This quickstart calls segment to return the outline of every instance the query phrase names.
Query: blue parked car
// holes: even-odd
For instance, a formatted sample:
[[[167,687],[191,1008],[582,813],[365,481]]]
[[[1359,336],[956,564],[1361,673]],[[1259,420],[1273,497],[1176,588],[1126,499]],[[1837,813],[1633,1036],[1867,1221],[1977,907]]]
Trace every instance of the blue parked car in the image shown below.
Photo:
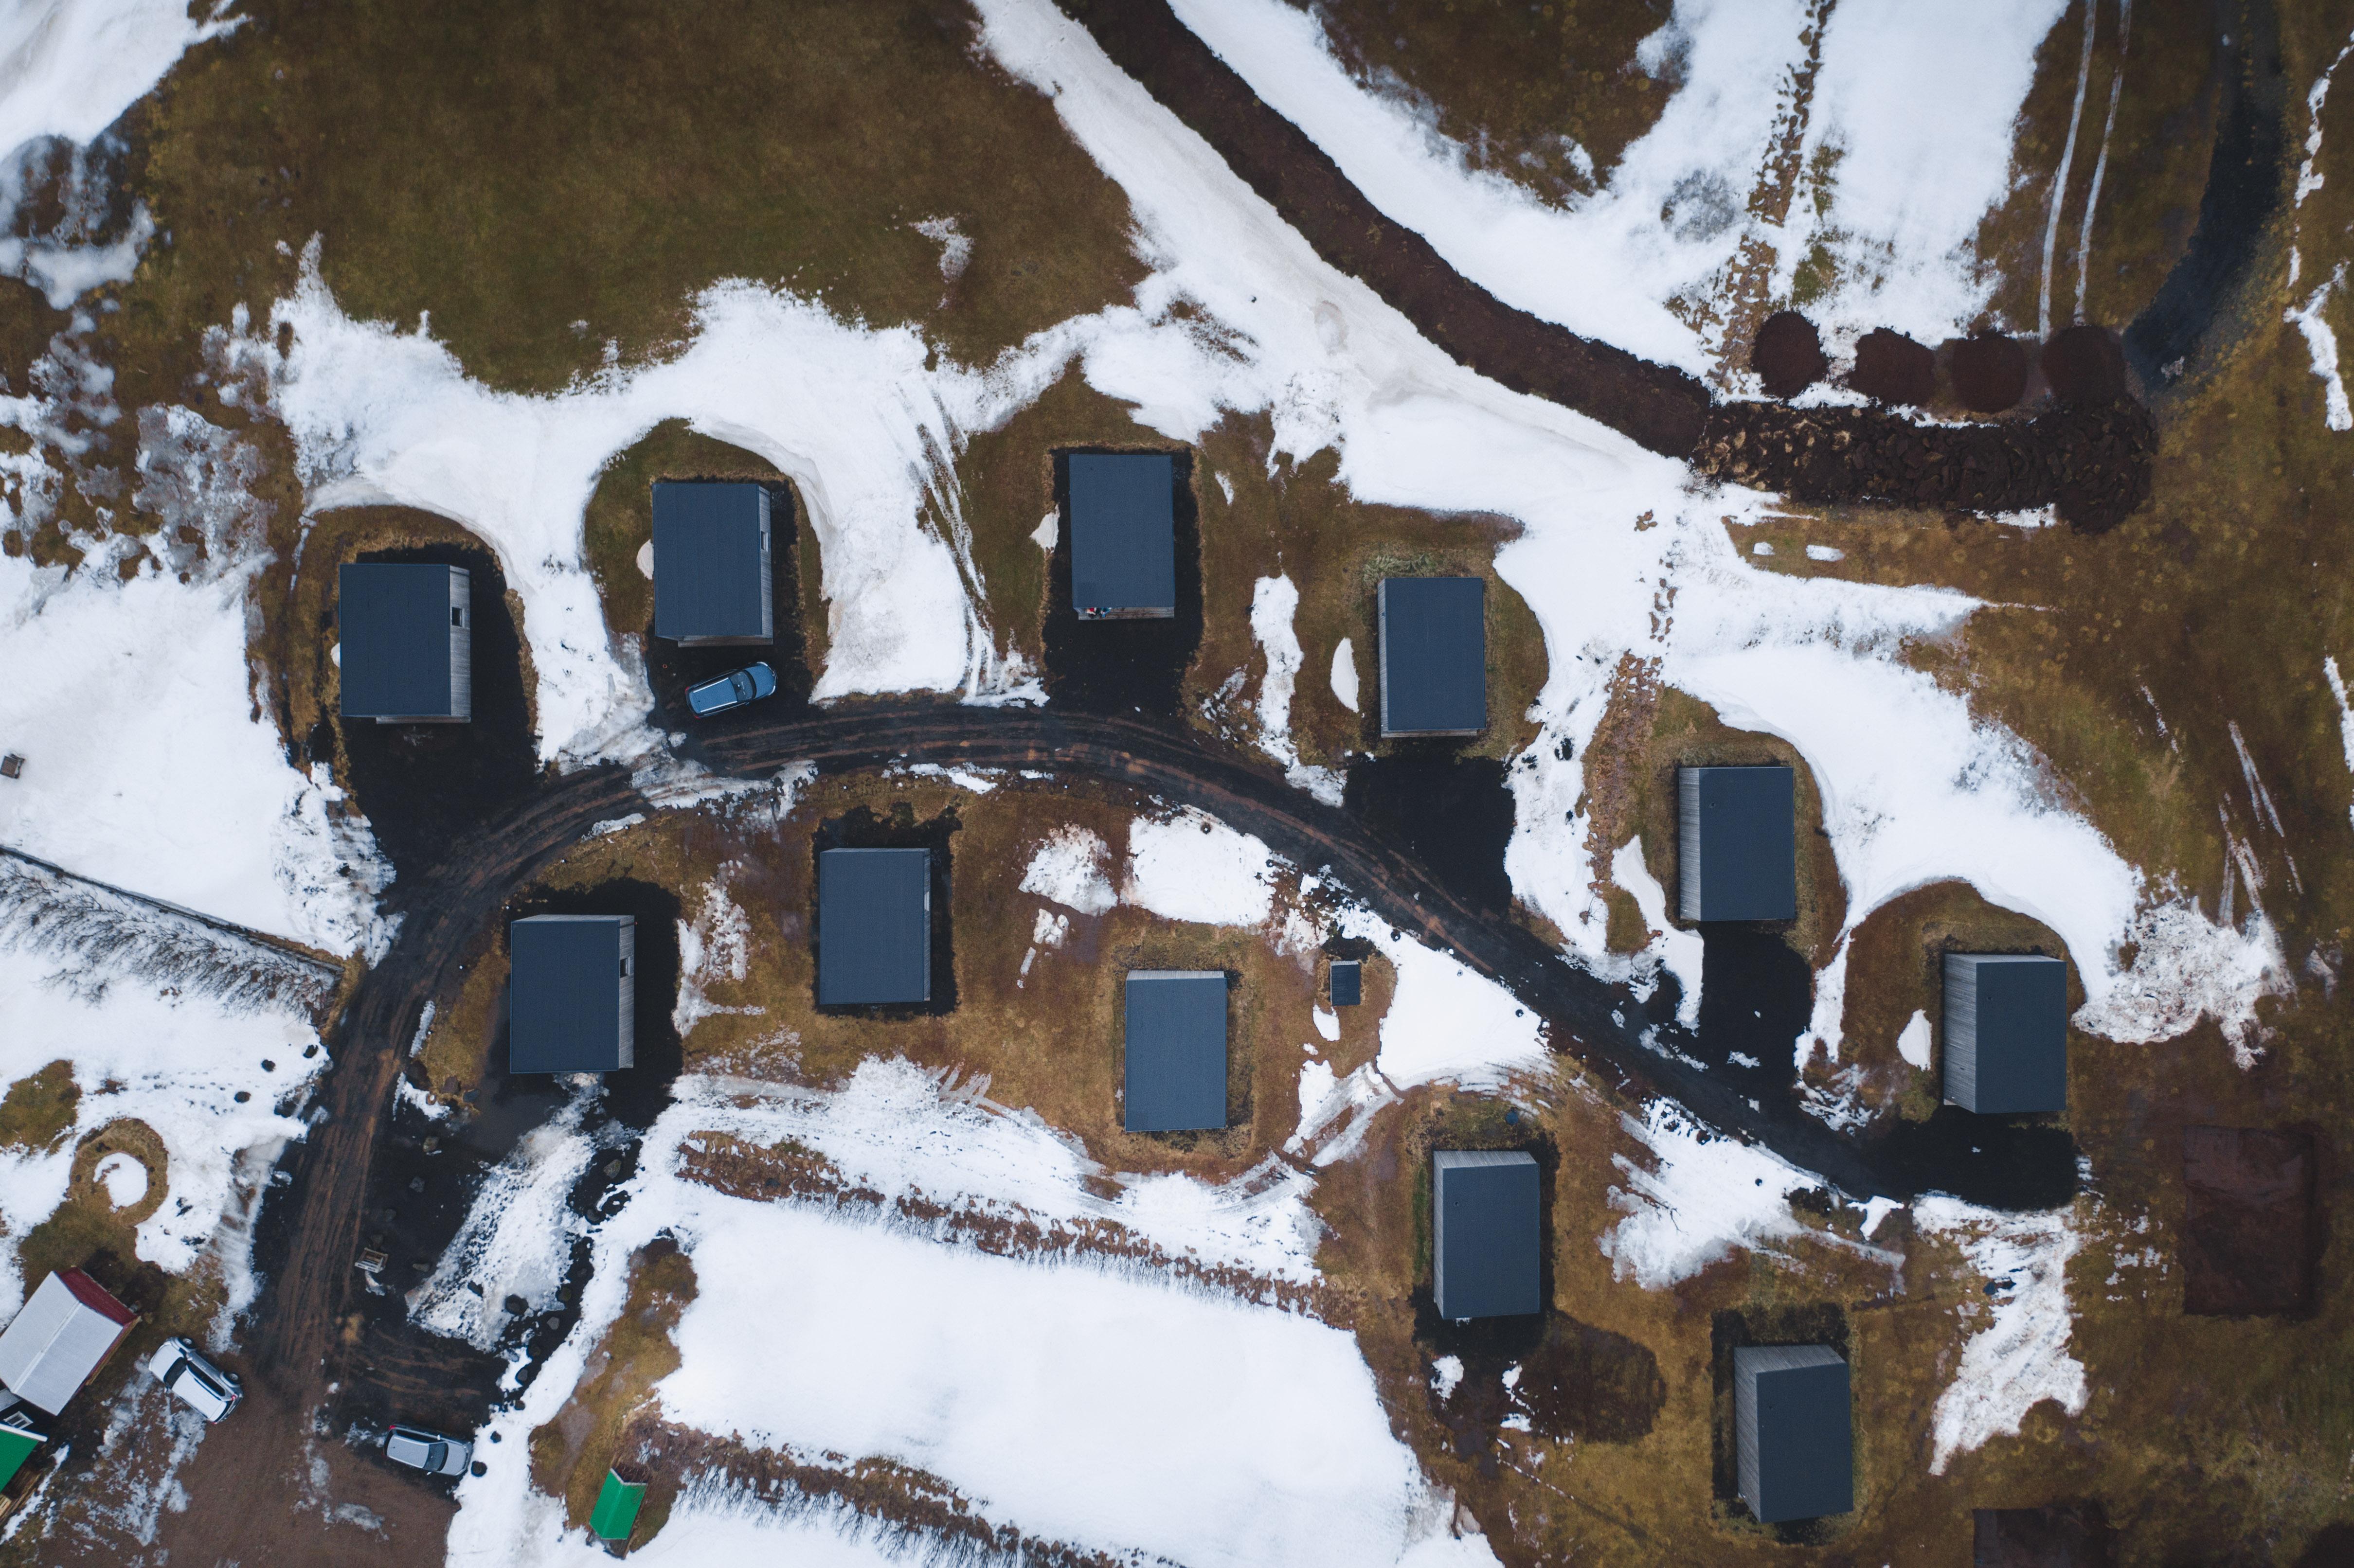
[[[777,688],[777,677],[770,665],[762,661],[691,688],[687,697],[694,714],[705,716],[720,713],[773,694]]]

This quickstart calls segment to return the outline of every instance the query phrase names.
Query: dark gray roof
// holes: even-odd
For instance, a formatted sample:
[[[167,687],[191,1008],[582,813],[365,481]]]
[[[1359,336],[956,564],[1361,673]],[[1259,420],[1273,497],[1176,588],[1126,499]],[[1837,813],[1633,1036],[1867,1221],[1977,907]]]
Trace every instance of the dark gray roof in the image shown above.
[[[1167,453],[1073,453],[1066,459],[1074,609],[1174,612],[1176,598],[1173,505],[1175,461]]]
[[[1360,1005],[1362,997],[1362,969],[1360,961],[1336,959],[1330,964],[1329,987],[1331,1002],[1336,1007]]]
[[[1227,977],[1217,971],[1132,971],[1126,977],[1124,1128],[1130,1131],[1164,1131],[1222,1128],[1226,1125],[1227,1036],[1226,1030]]]
[[[765,488],[758,483],[657,481],[652,486],[655,636],[672,640],[711,638],[768,640],[773,636],[769,550],[770,500]]]
[[[1540,1170],[1532,1155],[1520,1151],[1436,1151],[1433,1156],[1433,1247],[1435,1303],[1440,1317],[1452,1319],[1524,1315],[1540,1311]]]
[[[1679,864],[1681,916],[1687,921],[1741,921],[1788,919],[1796,915],[1795,839],[1795,775],[1787,766],[1684,768],[1679,769]]]
[[[346,717],[403,717],[450,715],[453,710],[451,671],[451,573],[461,569],[440,564],[351,563],[339,567],[340,711]]]
[[[1849,1366],[1834,1351],[1825,1346],[1752,1346],[1734,1350],[1734,1387],[1737,1460],[1741,1496],[1760,1520],[1767,1523],[1846,1512],[1852,1508],[1852,1438]]]
[[[822,1006],[925,1002],[930,998],[930,852],[923,848],[838,848],[821,851],[819,862],[818,1001]]]
[[[509,1033],[511,1073],[607,1072],[631,1065],[633,1046],[631,1005],[635,920],[631,916],[537,916],[514,921],[510,927]]]
[[[2067,1025],[2066,964],[2048,956],[1947,953],[1945,959],[1944,1097],[1949,1102],[1979,1113],[2055,1112],[2065,1108],[2067,1084],[2066,1031]]]
[[[1478,733],[1487,724],[1484,605],[1484,582],[1479,577],[1395,577],[1382,580],[1378,599],[1382,717],[1382,733],[1386,736]]]

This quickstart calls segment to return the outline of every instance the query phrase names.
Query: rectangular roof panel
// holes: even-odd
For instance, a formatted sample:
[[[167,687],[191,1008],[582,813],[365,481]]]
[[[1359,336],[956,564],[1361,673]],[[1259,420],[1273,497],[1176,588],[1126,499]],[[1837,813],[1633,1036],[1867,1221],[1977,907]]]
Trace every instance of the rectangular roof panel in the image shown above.
[[[342,565],[338,578],[340,712],[346,717],[410,717],[451,715],[453,708],[451,673],[451,573],[462,569],[438,564],[363,562]]]
[[[1226,1124],[1227,1033],[1226,1025],[1227,980],[1220,971],[1130,971],[1125,980],[1124,1127],[1129,1131],[1168,1131],[1223,1128]]]
[[[654,636],[671,640],[714,639],[764,641],[773,637],[769,537],[770,504],[766,488],[754,482],[657,481],[652,486],[652,533],[655,602]]]
[[[1173,614],[1176,608],[1174,517],[1174,459],[1168,453],[1072,453],[1066,458],[1073,607],[1083,615],[1090,610]]]
[[[0,1382],[27,1403],[53,1414],[58,1414],[109,1355],[135,1320],[135,1316],[77,1269],[49,1275],[0,1335]]]
[[[1383,579],[1378,592],[1382,728],[1384,736],[1467,735],[1481,732],[1487,722],[1484,581],[1477,577],[1395,577]]]
[[[1848,1512],[1853,1506],[1852,1422],[1848,1363],[1828,1346],[1741,1346],[1734,1351],[1736,1458],[1741,1494],[1759,1520],[1769,1523]]]
[[[624,916],[538,916],[514,921],[510,927],[509,1039],[511,1073],[608,1072],[622,1067],[625,1024],[620,984],[622,927],[634,927],[634,917]]]
[[[1981,1114],[2054,1112],[2065,1109],[2067,1085],[2067,1023],[2066,962],[2044,955],[1948,954],[1945,958],[1945,1099]]]
[[[926,1002],[930,999],[930,851],[921,848],[833,848],[819,853],[818,1001],[822,1005],[900,1004]]]
[[[1687,922],[1787,920],[1796,915],[1795,832],[1795,773],[1787,766],[1741,767],[1683,767],[1678,772],[1680,914]]]
[[[1435,1304],[1441,1317],[1453,1320],[1531,1314],[1541,1310],[1540,1167],[1527,1151],[1435,1151],[1433,1155],[1433,1252]]]

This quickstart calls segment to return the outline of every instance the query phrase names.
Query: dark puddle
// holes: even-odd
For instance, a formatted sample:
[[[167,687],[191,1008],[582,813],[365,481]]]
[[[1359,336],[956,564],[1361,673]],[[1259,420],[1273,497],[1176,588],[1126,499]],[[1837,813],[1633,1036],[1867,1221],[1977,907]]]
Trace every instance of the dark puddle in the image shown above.
[[[2182,257],[2123,335],[2124,355],[2147,389],[2158,388],[2176,377],[2257,253],[2266,224],[2282,202],[2286,178],[2284,85],[2273,6],[2260,0],[2244,7],[2220,7],[2215,25],[2230,32],[2214,69],[2223,100],[2196,228]]]
[[[894,1020],[952,1013],[957,1004],[951,894],[952,837],[962,826],[953,805],[928,821],[918,821],[909,802],[899,801],[884,816],[863,805],[819,825],[812,838],[807,918],[813,957],[817,944],[818,854],[832,848],[923,848],[930,850],[930,1001],[917,1004],[820,1004],[815,1001],[816,965],[811,962],[811,1004],[825,1014]]]
[[[466,831],[531,790],[539,768],[523,683],[519,636],[505,600],[506,585],[493,555],[484,547],[435,545],[362,553],[358,560],[463,566],[471,574],[472,721],[465,724],[390,725],[336,717],[315,727],[307,743],[312,760],[325,760],[339,734],[356,804],[367,819],[385,854],[408,877],[437,863]],[[336,634],[332,606],[320,632],[330,640]]]
[[[2310,1129],[2193,1127],[2184,1130],[2185,1213],[2180,1248],[2185,1275],[2184,1312],[2217,1316],[2303,1316],[2311,1312],[2318,1258],[2327,1233],[2317,1201],[2317,1140]]]
[[[1977,1115],[1954,1106],[1941,1106],[1926,1122],[1897,1119],[1867,1146],[1867,1154],[1890,1183],[1903,1192],[1943,1192],[1987,1207],[2009,1211],[2052,1209],[2073,1201],[2079,1182],[2078,1151],[2068,1128],[2055,1118]]]
[[[770,544],[773,643],[688,647],[653,637],[651,618],[642,631],[642,643],[648,679],[654,696],[653,722],[669,730],[688,733],[690,754],[695,741],[720,737],[748,726],[789,721],[808,715],[813,679],[806,654],[805,630],[801,623],[798,567],[800,522],[790,484],[779,482],[763,485],[770,499]],[[777,673],[777,694],[736,710],[705,717],[694,715],[685,696],[692,686],[754,662],[768,662]]]
[[[1972,1538],[1974,1568],[2111,1568],[2116,1554],[2116,1536],[2099,1501],[2079,1501],[2028,1509],[1973,1510]]]
[[[1511,889],[1503,857],[1513,828],[1513,798],[1504,783],[1504,763],[1492,758],[1458,756],[1446,742],[1400,742],[1391,755],[1360,758],[1351,763],[1343,794],[1343,808],[1361,819],[1371,832],[1419,863],[1439,884],[1482,913],[1503,915],[1511,909]]]
[[[1193,453],[1182,450],[1172,453],[1175,465],[1173,495],[1176,609],[1173,618],[1080,621],[1073,609],[1067,460],[1072,451],[1115,450],[1078,448],[1056,451],[1054,458],[1054,504],[1063,523],[1050,558],[1048,595],[1043,630],[1045,687],[1054,705],[1089,714],[1174,716],[1179,713],[1182,680],[1199,643],[1203,628],[1202,576],[1198,514],[1193,490]]]
[[[1844,1309],[1833,1303],[1811,1303],[1783,1307],[1758,1307],[1717,1312],[1712,1318],[1712,1489],[1719,1507],[1744,1521],[1754,1518],[1739,1497],[1738,1458],[1734,1404],[1734,1351],[1743,1347],[1774,1345],[1827,1345],[1852,1364],[1849,1322]],[[1843,1532],[1852,1514],[1760,1526],[1777,1542],[1789,1544],[1820,1544]]]
[[[504,997],[495,1017],[483,1081],[459,1112],[431,1119],[407,1100],[396,1106],[373,1162],[363,1216],[361,1245],[382,1254],[383,1294],[355,1290],[350,1309],[359,1319],[336,1408],[339,1426],[379,1427],[397,1419],[466,1434],[487,1418],[514,1351],[525,1352],[519,1384],[526,1388],[546,1357],[574,1327],[589,1270],[591,1238],[576,1238],[556,1305],[535,1312],[521,1298],[483,1299],[493,1317],[504,1310],[507,1320],[492,1354],[430,1332],[410,1320],[407,1294],[430,1277],[463,1226],[487,1178],[531,1132],[560,1113],[579,1093],[568,1077],[509,1074]],[[682,1055],[671,1016],[678,980],[677,897],[665,888],[625,878],[588,889],[533,889],[502,910],[501,923],[535,914],[625,913],[638,916],[634,1067],[604,1075],[579,1124],[597,1150],[567,1201],[585,1219],[601,1220],[619,1209],[620,1187],[635,1172],[639,1137],[668,1102]]]

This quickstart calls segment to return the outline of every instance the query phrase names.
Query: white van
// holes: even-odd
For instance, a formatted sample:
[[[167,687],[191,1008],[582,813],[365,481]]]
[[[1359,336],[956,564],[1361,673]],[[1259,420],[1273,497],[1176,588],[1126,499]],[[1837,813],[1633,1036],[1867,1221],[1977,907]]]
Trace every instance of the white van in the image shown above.
[[[196,1410],[208,1423],[222,1420],[242,1398],[241,1383],[236,1377],[218,1369],[196,1351],[186,1340],[175,1338],[163,1344],[147,1363],[149,1371],[168,1389]]]

